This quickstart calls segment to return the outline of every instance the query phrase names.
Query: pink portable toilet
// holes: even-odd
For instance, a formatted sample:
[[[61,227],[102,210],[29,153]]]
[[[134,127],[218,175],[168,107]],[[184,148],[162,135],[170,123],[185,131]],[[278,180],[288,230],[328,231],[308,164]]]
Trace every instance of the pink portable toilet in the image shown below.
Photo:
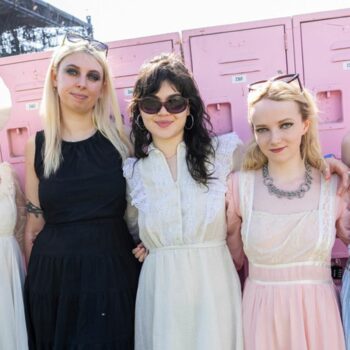
[[[2,158],[12,164],[18,173],[22,184],[24,179],[24,155],[25,145],[28,137],[43,128],[39,113],[39,106],[42,94],[46,72],[53,52],[49,52],[37,53],[8,57],[0,59],[0,75],[9,89],[12,97],[13,105],[11,116],[4,130],[0,132],[0,144],[2,152]],[[132,88],[141,64],[154,56],[163,52],[175,52],[180,54],[180,38],[178,33],[170,33],[161,35],[113,42],[109,43],[109,49],[108,58],[122,114],[127,125],[129,121],[127,106],[132,94]]]
[[[295,46],[295,55],[296,69],[303,77],[305,86],[314,93],[317,98],[319,106],[320,136],[324,154],[331,153],[339,157],[341,140],[350,127],[350,9],[333,11],[302,15],[293,17],[293,27]]]
[[[247,85],[252,82],[268,78],[276,75],[294,72],[294,62],[292,30],[292,23],[290,18],[275,19],[188,30],[182,32],[185,63],[192,71],[197,82],[208,111],[212,119],[212,123],[217,134],[227,133],[234,130],[243,141],[247,141],[252,137],[247,121],[247,110],[246,106],[247,94]]]
[[[321,142],[324,154],[333,154],[340,158],[341,146],[341,140],[350,127],[350,9],[325,12],[302,15],[293,17],[293,27],[295,47],[295,61],[297,71],[303,76],[304,84],[317,98],[320,111],[319,116]],[[344,267],[348,253],[347,247],[340,240],[336,240],[333,250],[333,265],[340,265]]]
[[[173,52],[181,55],[181,45],[179,33],[171,33],[169,34],[165,34],[140,38],[117,41],[109,43],[109,49],[108,58],[110,65],[121,111],[125,124],[130,126],[129,114],[127,108],[133,92],[133,86],[136,80],[137,75],[141,65],[155,56],[160,54]]]
[[[24,173],[24,154],[26,142],[30,135],[41,129],[41,121],[38,113],[46,71],[51,56],[51,52],[45,52],[41,53],[37,53],[0,58],[0,76],[4,81],[10,91],[12,99],[12,107],[11,116],[6,126],[0,133],[0,145],[2,154],[2,158],[10,163],[18,173],[21,182],[23,185]]]

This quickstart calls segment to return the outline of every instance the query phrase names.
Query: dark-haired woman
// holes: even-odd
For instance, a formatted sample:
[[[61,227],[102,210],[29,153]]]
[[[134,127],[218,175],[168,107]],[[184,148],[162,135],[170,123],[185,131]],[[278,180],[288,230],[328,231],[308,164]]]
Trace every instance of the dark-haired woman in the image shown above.
[[[225,197],[227,176],[233,168],[240,141],[234,133],[213,139],[207,129],[209,120],[195,83],[182,61],[171,55],[163,55],[155,58],[142,67],[135,86],[131,106],[132,118],[132,133],[135,146],[135,158],[129,158],[124,165],[124,173],[129,187],[130,201],[137,212],[140,237],[148,252],[142,269],[137,296],[135,350],[214,350],[243,350],[240,283],[227,244],[237,237],[226,237]],[[142,247],[134,252],[137,257],[143,258]]]

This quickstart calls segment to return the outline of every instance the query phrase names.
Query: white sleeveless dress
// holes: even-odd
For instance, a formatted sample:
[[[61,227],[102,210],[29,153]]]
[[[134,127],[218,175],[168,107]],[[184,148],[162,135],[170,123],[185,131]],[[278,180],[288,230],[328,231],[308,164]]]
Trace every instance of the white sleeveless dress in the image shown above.
[[[24,261],[18,244],[14,236],[14,229],[16,224],[17,214],[15,199],[15,187],[10,166],[6,163],[1,163],[0,166],[0,265],[0,350],[24,350],[28,349],[27,334],[26,330],[22,291],[25,275]]]

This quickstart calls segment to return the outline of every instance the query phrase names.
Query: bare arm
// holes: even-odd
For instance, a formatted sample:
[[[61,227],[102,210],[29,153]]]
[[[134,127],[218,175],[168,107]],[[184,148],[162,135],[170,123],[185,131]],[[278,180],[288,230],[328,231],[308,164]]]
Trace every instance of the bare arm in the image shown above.
[[[350,132],[346,134],[342,141],[341,148],[341,156],[342,160],[346,165],[350,167]]]
[[[325,179],[329,179],[331,175],[332,174],[336,174],[339,176],[340,180],[340,184],[338,187],[338,192],[337,190],[338,195],[342,195],[343,194],[348,190],[349,184],[348,174],[349,168],[344,163],[339,160],[331,158],[327,158],[325,161],[326,163],[326,167],[322,172]]]
[[[42,229],[45,223],[40,205],[38,191],[39,180],[36,174],[34,167],[35,143],[34,138],[31,138],[28,142],[26,148],[26,155],[25,168],[26,172],[25,187],[25,191],[27,202],[26,206],[27,214],[27,219],[25,228],[24,239],[24,247],[26,262],[28,264],[33,244],[34,241],[37,235]]]

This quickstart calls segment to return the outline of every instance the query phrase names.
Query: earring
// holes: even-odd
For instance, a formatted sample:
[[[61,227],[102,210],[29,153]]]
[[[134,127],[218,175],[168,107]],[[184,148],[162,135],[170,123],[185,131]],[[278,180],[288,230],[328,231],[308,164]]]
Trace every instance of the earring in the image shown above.
[[[141,124],[142,118],[140,114],[138,114],[136,118],[135,123],[138,127],[139,129],[145,131],[143,130],[147,130],[146,129],[143,124],[143,121]],[[140,119],[141,117],[141,121]]]
[[[187,117],[191,117],[191,122],[189,126],[187,124],[187,120],[189,119],[186,120],[185,127],[186,130],[191,130],[193,128],[194,124],[194,118],[192,114],[191,114]]]

